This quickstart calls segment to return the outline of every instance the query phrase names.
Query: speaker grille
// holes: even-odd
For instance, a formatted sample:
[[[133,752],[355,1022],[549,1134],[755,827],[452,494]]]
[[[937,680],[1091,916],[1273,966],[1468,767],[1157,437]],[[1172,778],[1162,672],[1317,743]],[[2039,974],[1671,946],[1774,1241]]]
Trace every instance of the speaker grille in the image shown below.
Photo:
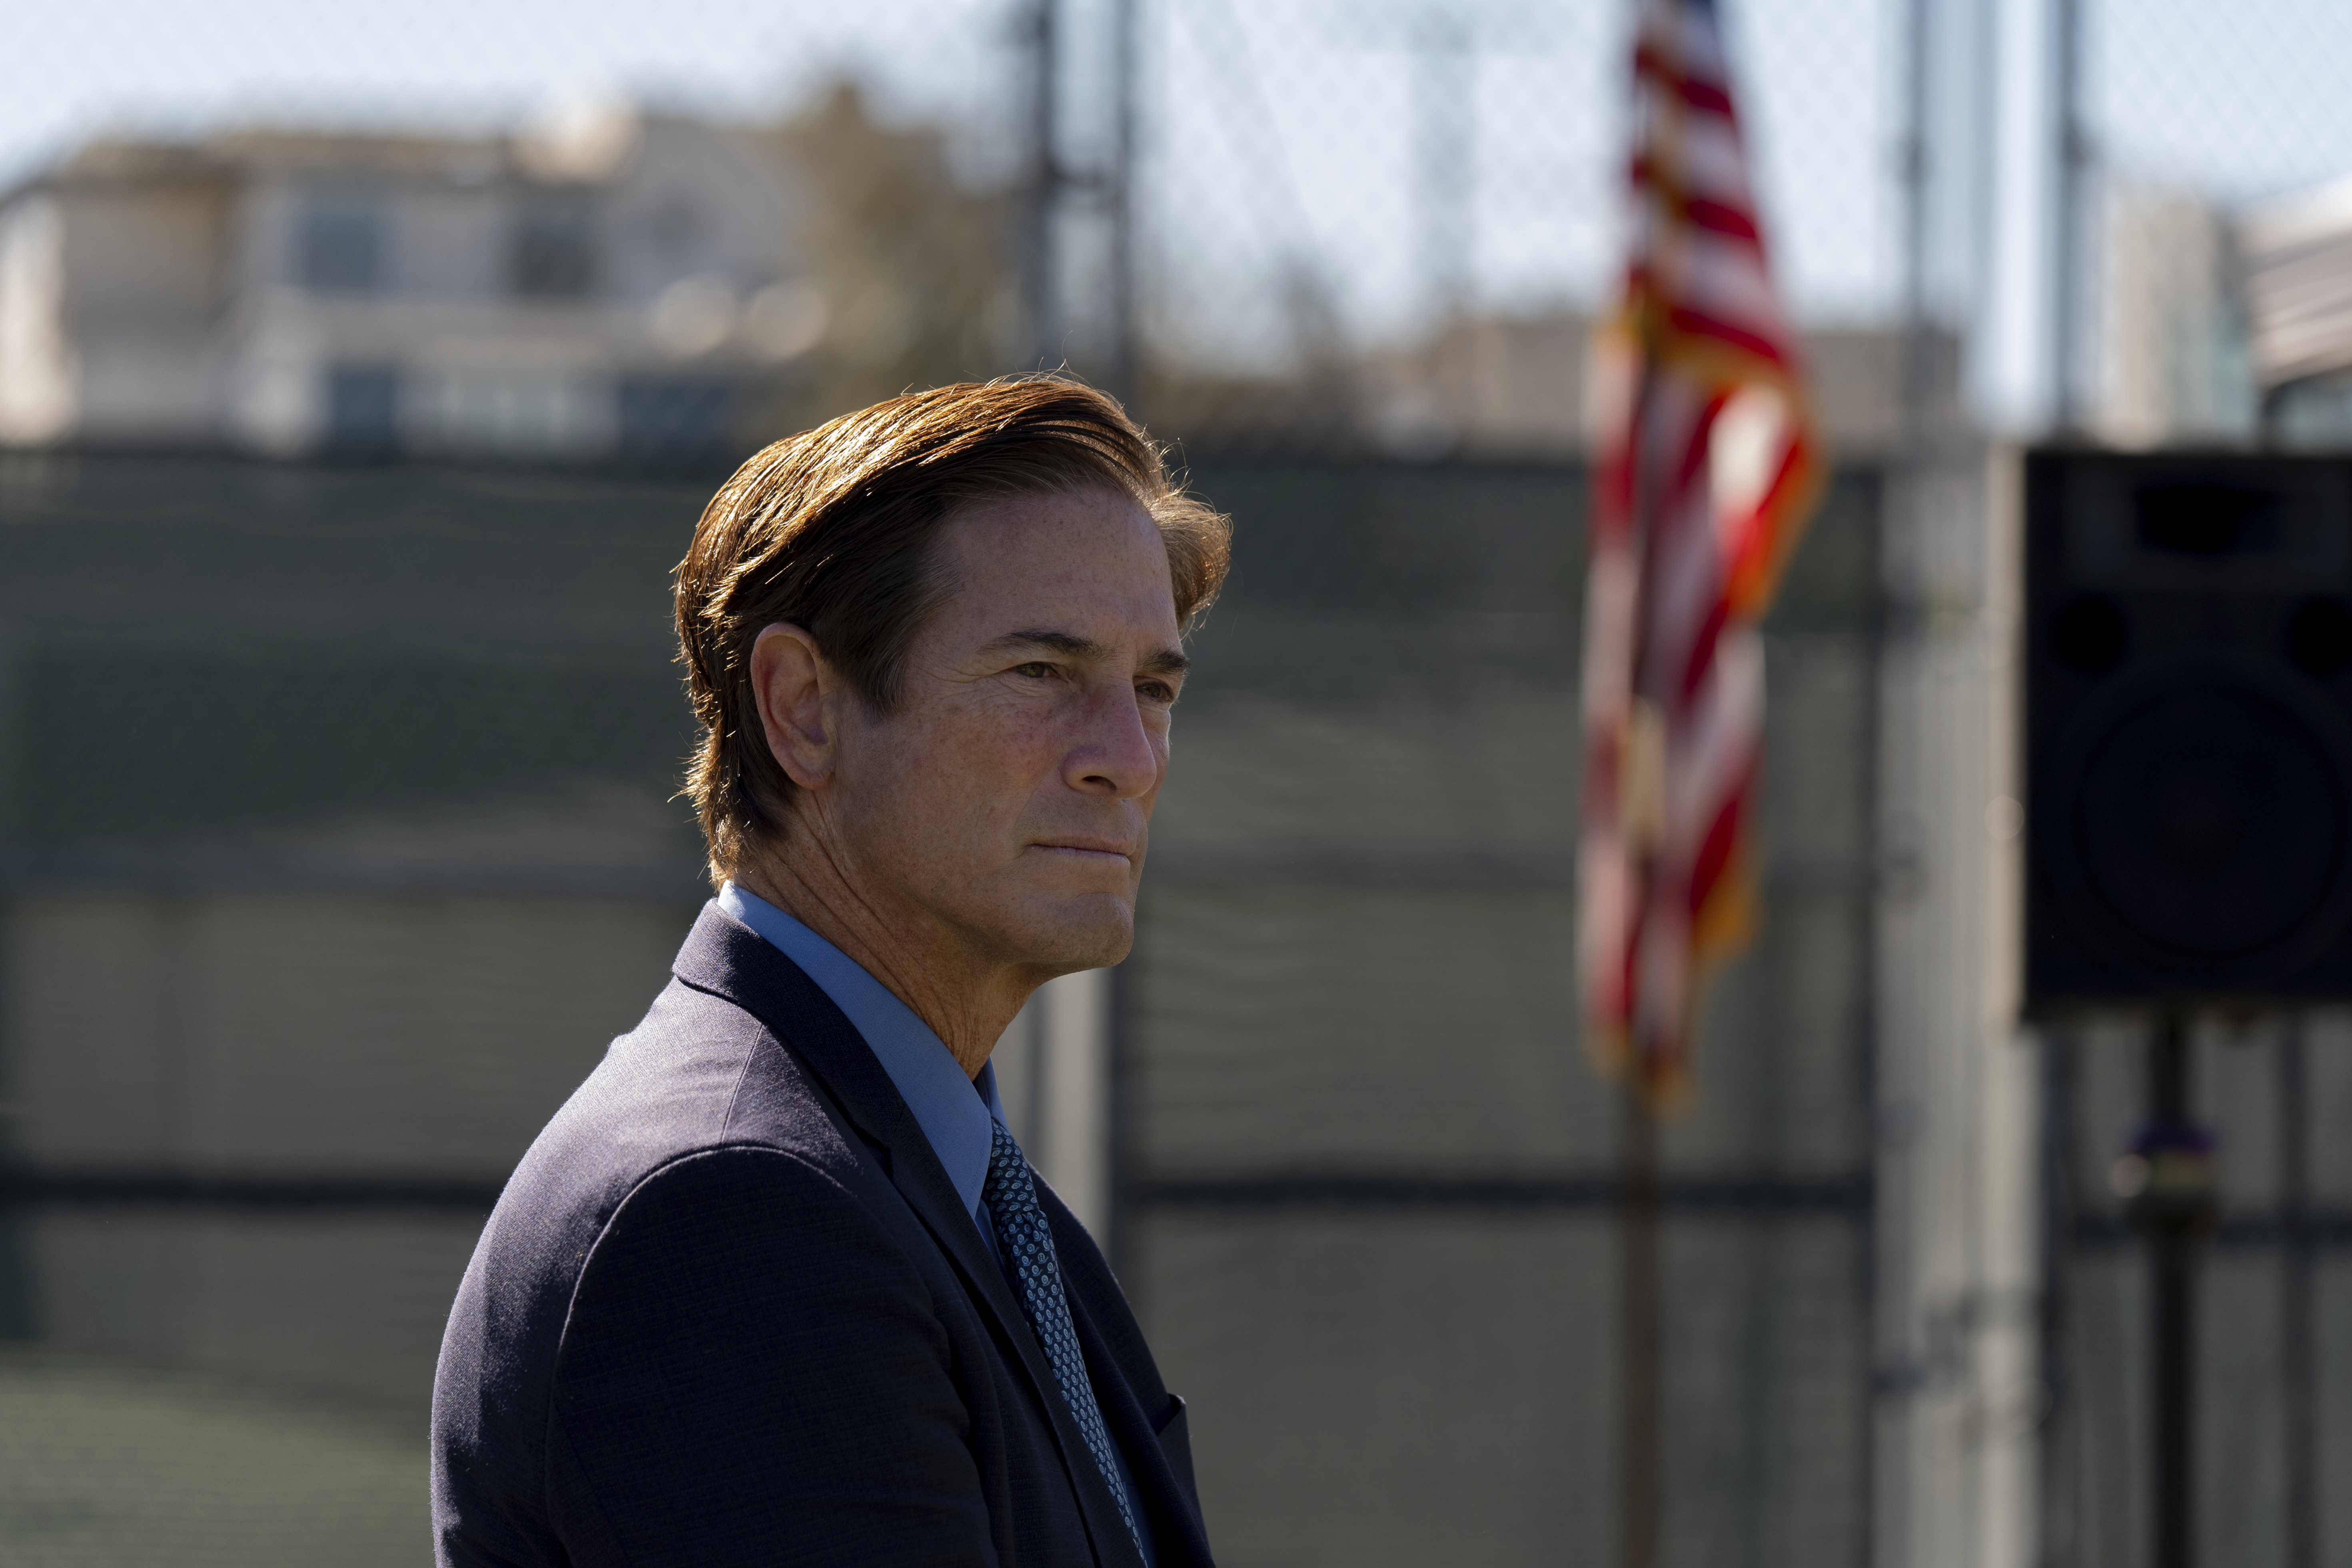
[[[2254,1002],[2275,996],[2352,995],[2352,503],[2344,465],[2318,459],[2046,452],[2028,463],[2028,994],[2033,1006],[2163,998]]]
[[[2068,920],[2105,957],[2147,984],[2281,980],[2310,962],[2341,935],[2352,894],[2346,851],[2352,825],[2352,770],[2340,719],[2259,671],[2201,662],[2147,671],[2082,716],[2060,763],[2063,834],[2056,872]]]

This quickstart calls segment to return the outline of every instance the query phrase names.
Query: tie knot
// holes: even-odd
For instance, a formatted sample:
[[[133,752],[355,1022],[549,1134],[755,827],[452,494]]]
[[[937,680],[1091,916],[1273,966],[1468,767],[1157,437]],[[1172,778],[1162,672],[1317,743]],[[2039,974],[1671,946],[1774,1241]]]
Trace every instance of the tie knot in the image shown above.
[[[1026,1159],[1003,1121],[992,1119],[992,1140],[990,1162],[983,1185],[982,1199],[992,1214],[1003,1211],[1009,1203],[1016,1213],[1035,1205],[1034,1194]]]

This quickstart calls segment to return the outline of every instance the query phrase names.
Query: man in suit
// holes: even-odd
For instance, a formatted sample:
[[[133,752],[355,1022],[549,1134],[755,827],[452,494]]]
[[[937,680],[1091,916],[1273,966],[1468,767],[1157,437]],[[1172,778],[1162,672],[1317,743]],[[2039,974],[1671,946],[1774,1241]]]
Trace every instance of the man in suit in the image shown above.
[[[1108,398],[1065,380],[1028,377],[907,395],[774,445],[750,460],[709,503],[676,578],[678,637],[703,740],[690,775],[716,887],[658,998],[542,1131],[508,1184],[470,1262],[445,1337],[433,1407],[433,1510],[442,1564],[811,1564],[1209,1568],[1181,1400],[1168,1394],[1117,1283],[1089,1236],[1025,1163],[1005,1125],[987,1058],[1023,1001],[1049,977],[1122,959],[1185,660],[1181,634],[1223,577],[1226,523],[1170,483],[1158,450]]]

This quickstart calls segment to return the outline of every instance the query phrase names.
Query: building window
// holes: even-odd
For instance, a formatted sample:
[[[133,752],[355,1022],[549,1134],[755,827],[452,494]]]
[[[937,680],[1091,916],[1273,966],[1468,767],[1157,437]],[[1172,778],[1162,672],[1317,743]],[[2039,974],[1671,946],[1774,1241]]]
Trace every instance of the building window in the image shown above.
[[[314,201],[302,214],[299,238],[299,275],[306,288],[335,293],[372,293],[383,288],[385,279],[385,221],[380,206],[373,202],[347,198]]]
[[[331,367],[327,377],[325,447],[337,456],[362,458],[386,457],[395,453],[399,445],[399,375],[393,366],[370,364],[343,364]]]
[[[595,281],[595,248],[591,212],[584,202],[541,198],[525,200],[517,212],[509,256],[509,278],[515,293],[536,298],[576,298],[589,293]]]

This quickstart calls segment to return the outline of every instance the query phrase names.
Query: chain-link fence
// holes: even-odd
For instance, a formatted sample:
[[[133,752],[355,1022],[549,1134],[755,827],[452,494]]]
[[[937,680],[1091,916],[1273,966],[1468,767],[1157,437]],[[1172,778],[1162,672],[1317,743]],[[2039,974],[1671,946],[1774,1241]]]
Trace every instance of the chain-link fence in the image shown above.
[[[0,64],[0,1557],[27,1563],[424,1561],[422,1411],[443,1314],[485,1207],[537,1126],[652,994],[700,894],[691,828],[670,795],[688,733],[667,647],[666,575],[718,473],[763,439],[910,385],[1064,363],[1124,394],[1238,525],[1234,584],[1200,634],[1134,957],[1118,973],[1109,1237],[1171,1384],[1191,1397],[1210,1534],[1229,1564],[1609,1561],[1618,1552],[1616,1099],[1582,1061],[1570,989],[1584,338],[1617,268],[1629,9],[1611,3],[1339,5],[1336,0],[894,0],[853,8],[423,4],[393,14],[235,0],[183,15],[104,4],[36,8]],[[2146,1550],[2139,1265],[2103,1198],[2069,1221],[2063,1387],[1993,1385],[1993,1338],[2032,1313],[1963,1264],[1983,1171],[1913,1158],[1948,1121],[2018,1110],[1929,1056],[2009,1034],[1959,979],[1980,936],[1906,948],[1898,927],[1979,880],[1990,805],[1930,761],[1999,749],[1979,717],[2007,637],[1979,439],[2061,423],[2109,442],[2343,442],[2352,397],[2322,310],[2340,267],[2325,184],[2352,172],[2348,24],[2313,4],[1971,6],[1930,0],[1721,0],[1777,268],[1802,321],[1841,473],[1771,622],[1762,940],[1714,990],[1692,1102],[1664,1147],[1666,1562],[2019,1561],[2033,1522],[2086,1563]],[[2291,1053],[2263,1030],[2196,1047],[2226,1134],[2221,1249],[2209,1274],[2202,1525],[2212,1560],[2307,1566],[2352,1539],[2336,1512],[2306,1547],[2288,1526],[2294,1386],[2314,1386],[2320,1474],[2352,1428],[2336,1340],[2296,1364],[2270,1338],[2294,1267],[2341,1293],[2326,1118],[2345,1087],[2326,1019],[2297,1046],[2315,1168],[2294,1226],[2267,1172]],[[2080,1193],[2097,1194],[2140,1088],[2121,1028],[2075,1040],[2053,1093]],[[1930,1508],[1938,1464],[2054,1432],[2042,1497],[1990,1484]]]
[[[1628,15],[1612,4],[1132,4],[1126,0],[908,0],[824,15],[703,6],[650,20],[515,5],[330,19],[247,0],[204,21],[97,7],[30,28],[0,128],[18,311],[0,434],[14,441],[222,442],[277,456],[331,451],[554,461],[654,460],[734,446],[913,384],[1064,362],[1135,398],[1162,433],[1203,447],[1564,457],[1579,448],[1583,336],[1616,271]],[[1746,108],[1787,287],[1807,315],[1841,326],[1885,324],[1898,298],[1895,191],[1883,166],[1895,102],[1881,80],[1888,20],[1864,0],[1785,0],[1733,14],[1732,40],[1755,63]]]
[[[415,1559],[422,1406],[446,1298],[500,1173],[656,984],[696,899],[692,837],[667,791],[686,735],[664,641],[663,571],[694,516],[696,487],[424,469],[289,469],[188,459],[11,458],[8,519],[10,1214],[9,1529],[56,1560],[310,1560]],[[1137,953],[1123,969],[1118,1253],[1165,1367],[1199,1412],[1202,1487],[1229,1562],[1606,1556],[1611,1537],[1612,1097],[1579,1058],[1568,986],[1578,472],[1571,468],[1256,459],[1200,466],[1195,480],[1240,521],[1236,582],[1202,634]],[[1751,1538],[1857,1554],[1864,1523],[1863,1051],[1854,986],[1865,941],[1856,740],[1866,726],[1872,490],[1857,480],[1826,514],[1778,623],[1773,791],[1777,849],[1768,946],[1727,981],[1696,1113],[1675,1130],[1668,1196],[1676,1547],[1709,1558]],[[319,1519],[278,1511],[289,1489],[319,1500]]]
[[[2347,1188],[2326,1135],[2346,1103],[2340,1022],[2324,1008],[2310,1016],[2235,1017],[2192,1025],[2173,1071],[2182,1106],[2165,1109],[2157,1016],[2058,1020],[2043,1032],[2048,1149],[2042,1173],[2049,1249],[2042,1306],[2044,1387],[2042,1537],[2049,1561],[2323,1563],[2352,1551],[2352,1522],[2330,1487],[2352,1425],[2339,1314]],[[2054,329],[2038,342],[2054,416],[2087,440],[2135,448],[2345,447],[2337,279],[2347,276],[2331,247],[2352,165],[2352,115],[2332,86],[2352,58],[2352,25],[2335,9],[2276,3],[2242,6],[2080,5],[2057,10],[2048,41],[2057,100],[2049,119]],[[2192,1264],[2186,1356],[2167,1356],[2165,1255],[2130,1218],[2134,1147],[2181,1114],[2218,1136],[2215,1230]],[[2181,1471],[2168,1456],[2164,1406],[2185,1386],[2191,1416]]]
[[[1233,1562],[1606,1560],[1614,1550],[1616,1097],[1580,1058],[1565,961],[1572,931],[1574,596],[1579,475],[1547,468],[1320,466],[1266,460],[1201,471],[1245,529],[1232,597],[1213,617],[1183,744],[1187,783],[1168,803],[1141,941],[1129,974],[1129,1275],[1171,1373],[1200,1391],[1202,1482]],[[1872,489],[1857,480],[1832,502],[1775,625],[1771,921],[1764,947],[1725,981],[1705,1047],[1707,1080],[1668,1144],[1669,1552],[1695,1562],[1752,1550],[1847,1561],[1861,1554],[1866,1518],[1863,969]]]

